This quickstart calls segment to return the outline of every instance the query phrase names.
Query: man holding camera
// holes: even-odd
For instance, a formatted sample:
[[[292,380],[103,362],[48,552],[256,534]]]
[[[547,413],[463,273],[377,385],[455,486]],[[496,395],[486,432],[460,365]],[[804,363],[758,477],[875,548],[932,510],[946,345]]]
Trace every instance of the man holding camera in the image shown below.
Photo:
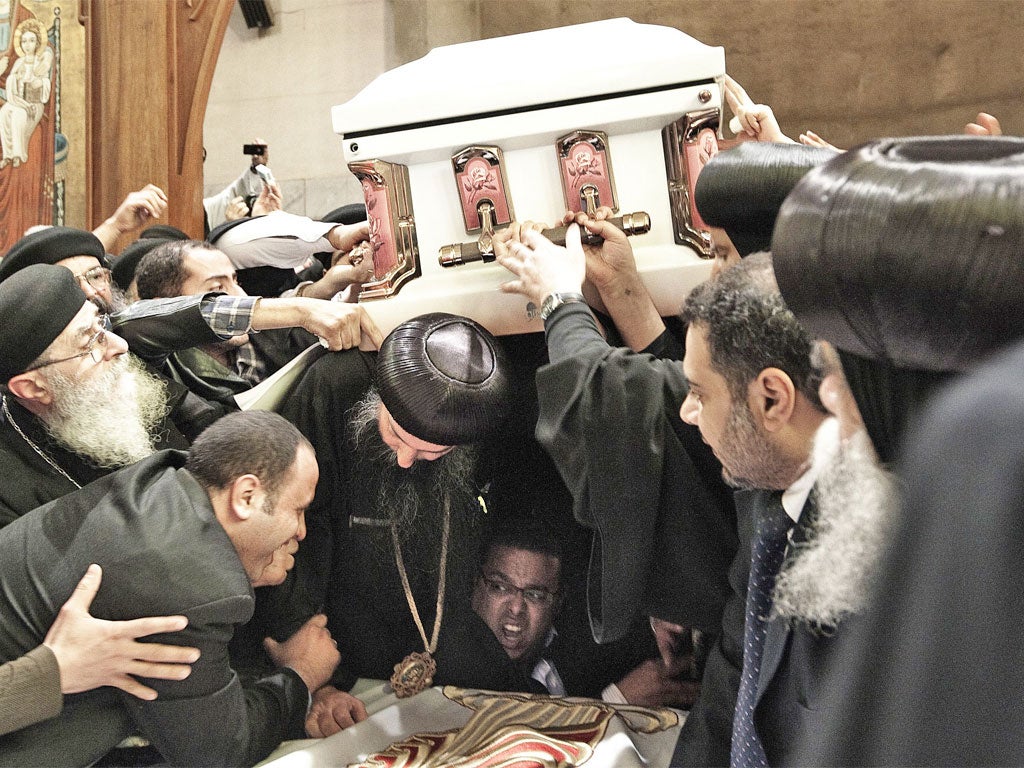
[[[244,170],[239,177],[220,192],[203,200],[206,219],[206,232],[225,222],[249,216],[262,214],[281,209],[281,193],[268,167],[269,157],[268,145],[264,140],[257,138],[252,142],[243,145],[243,153],[251,157],[250,166]]]

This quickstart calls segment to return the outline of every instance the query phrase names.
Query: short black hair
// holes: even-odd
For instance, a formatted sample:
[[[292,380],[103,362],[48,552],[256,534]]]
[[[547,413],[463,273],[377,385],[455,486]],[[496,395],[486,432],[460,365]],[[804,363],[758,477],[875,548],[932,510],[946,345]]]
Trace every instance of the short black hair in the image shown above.
[[[140,299],[164,298],[173,298],[181,295],[182,287],[187,277],[184,262],[186,255],[194,249],[205,250],[214,250],[213,246],[203,241],[193,240],[169,240],[152,249],[142,257],[135,270],[136,290]]]
[[[822,377],[821,372],[812,363],[811,355],[813,340],[786,305],[775,281],[770,253],[762,252],[753,255],[696,287],[687,298],[680,313],[681,320],[688,325],[696,324],[705,332],[712,368],[725,379],[734,402],[745,402],[749,385],[765,368],[774,367],[786,372],[798,390],[818,409],[824,411],[818,392]]]
[[[561,538],[557,532],[540,520],[531,517],[518,516],[492,524],[485,532],[481,548],[479,564],[482,569],[495,549],[501,547],[523,550],[556,558],[559,563],[559,580],[561,580],[564,559],[564,551]]]
[[[248,474],[256,475],[266,490],[270,501],[275,500],[280,486],[290,473],[300,445],[311,445],[298,429],[283,417],[273,412],[255,410],[236,412],[222,417],[201,433],[191,445],[185,467],[207,490],[227,488],[237,477]]]

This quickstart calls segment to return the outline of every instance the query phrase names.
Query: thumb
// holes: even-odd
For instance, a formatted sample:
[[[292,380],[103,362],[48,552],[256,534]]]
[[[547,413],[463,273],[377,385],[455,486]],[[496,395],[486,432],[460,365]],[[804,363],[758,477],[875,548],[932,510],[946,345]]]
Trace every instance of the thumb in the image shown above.
[[[569,250],[582,250],[581,239],[580,228],[578,224],[573,223],[568,228],[566,232],[566,248]]]
[[[280,644],[270,636],[264,638],[263,645],[268,654],[273,658],[274,658],[280,646]]]
[[[372,317],[364,311],[360,317],[360,327],[363,336],[369,339],[373,349],[379,349],[383,342],[384,336],[382,332]]]
[[[100,586],[102,577],[102,568],[96,563],[90,565],[86,572],[77,585],[72,595],[66,604],[82,611],[88,613],[92,602],[96,595]]]

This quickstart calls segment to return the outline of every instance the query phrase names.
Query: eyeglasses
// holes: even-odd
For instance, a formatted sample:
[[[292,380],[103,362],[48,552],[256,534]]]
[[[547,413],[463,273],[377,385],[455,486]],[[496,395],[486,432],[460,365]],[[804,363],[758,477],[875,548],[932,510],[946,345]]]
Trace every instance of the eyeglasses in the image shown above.
[[[108,342],[107,333],[110,325],[108,315],[103,315],[96,318],[102,328],[88,340],[85,351],[60,359],[43,362],[26,369],[26,373],[34,370],[83,357],[88,356],[97,364],[103,360],[106,352],[106,347]]]
[[[90,269],[83,273],[74,275],[77,280],[83,281],[96,290],[102,290],[109,287],[111,283],[111,270],[102,266],[98,266]]]
[[[493,578],[480,570],[480,575],[490,595],[498,599],[505,599],[517,595],[521,595],[527,603],[537,606],[551,605],[558,593],[543,588],[537,587],[522,588],[505,581]]]

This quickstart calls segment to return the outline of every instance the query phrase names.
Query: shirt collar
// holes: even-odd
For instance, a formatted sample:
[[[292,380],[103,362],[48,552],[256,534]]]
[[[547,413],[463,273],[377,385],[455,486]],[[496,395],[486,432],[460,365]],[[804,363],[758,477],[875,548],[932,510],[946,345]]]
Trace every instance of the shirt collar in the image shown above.
[[[806,471],[783,492],[781,503],[787,514],[794,522],[798,522],[811,490],[815,483],[822,467],[822,463],[811,461]],[[815,442],[825,440],[830,444],[837,444],[839,438],[838,433],[839,427],[838,422],[835,418],[830,416],[823,421],[816,432]]]

